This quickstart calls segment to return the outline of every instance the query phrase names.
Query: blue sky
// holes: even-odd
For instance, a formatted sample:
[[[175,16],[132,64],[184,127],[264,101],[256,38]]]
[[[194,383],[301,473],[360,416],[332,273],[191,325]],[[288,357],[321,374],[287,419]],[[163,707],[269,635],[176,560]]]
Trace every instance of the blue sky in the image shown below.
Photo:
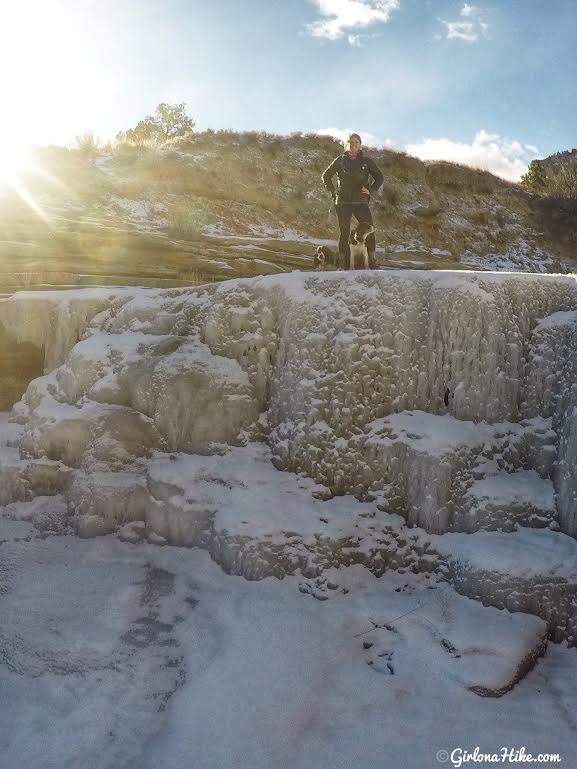
[[[161,101],[184,102],[200,128],[260,129],[275,132],[331,130],[335,134],[353,128],[368,141],[406,149],[423,157],[437,155],[490,167],[513,178],[528,160],[577,145],[577,0],[506,0],[472,3],[432,0],[214,0],[21,0],[17,10],[0,10],[3,31],[9,42],[0,55],[0,72],[18,59],[14,77],[0,84],[24,114],[34,106],[43,119],[26,121],[29,141],[70,143],[79,132],[92,130],[104,140],[132,126]]]

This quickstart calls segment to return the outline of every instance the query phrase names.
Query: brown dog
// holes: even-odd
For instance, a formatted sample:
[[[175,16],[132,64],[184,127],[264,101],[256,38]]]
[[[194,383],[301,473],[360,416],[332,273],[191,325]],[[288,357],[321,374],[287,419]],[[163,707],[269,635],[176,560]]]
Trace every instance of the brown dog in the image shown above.
[[[314,258],[314,264],[317,269],[321,270],[327,268],[331,269],[336,269],[340,266],[339,261],[338,254],[325,245],[317,247]]]

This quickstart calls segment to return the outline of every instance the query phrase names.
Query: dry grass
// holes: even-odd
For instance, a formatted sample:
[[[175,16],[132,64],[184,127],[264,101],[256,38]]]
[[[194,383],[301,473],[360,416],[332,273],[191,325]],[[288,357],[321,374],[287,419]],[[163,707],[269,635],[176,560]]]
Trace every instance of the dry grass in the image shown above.
[[[405,152],[401,151],[387,150],[373,153],[375,160],[382,170],[386,169],[387,173],[395,177],[402,182],[420,182],[424,180],[425,176],[425,164],[419,159],[409,155]]]
[[[231,231],[246,232],[251,224],[293,228],[320,237],[335,237],[337,229],[335,218],[326,218],[330,200],[323,190],[319,175],[344,148],[334,137],[297,133],[286,137],[259,131],[241,133],[209,130],[170,140],[159,147],[116,143],[112,149],[112,159],[105,170],[80,164],[77,153],[51,147],[42,152],[45,161],[78,197],[87,204],[106,192],[131,199],[168,203],[169,233],[181,240],[195,239],[208,222],[219,223]],[[505,253],[509,243],[526,235],[552,254],[557,242],[574,248],[577,230],[575,213],[556,201],[540,202],[517,185],[508,183],[484,171],[446,162],[425,162],[393,149],[366,149],[386,176],[381,195],[375,197],[372,207],[380,243],[422,243],[424,247],[446,248],[457,257],[466,249],[483,254],[483,247]]]
[[[497,177],[485,170],[473,168],[446,161],[427,161],[425,165],[427,182],[432,186],[439,186],[454,190],[466,190],[471,193],[478,194],[491,194],[501,188],[509,186],[507,182]]]
[[[477,225],[487,227],[491,222],[491,215],[488,211],[484,210],[477,210],[479,211],[474,211],[469,215],[469,219],[472,223]]]
[[[168,221],[167,231],[170,237],[183,240],[198,240],[203,234],[205,225],[207,224],[206,215],[203,209],[196,200],[192,199],[188,201],[178,200],[172,202],[168,209],[166,217]]]
[[[396,207],[399,203],[401,199],[401,193],[398,187],[390,184],[385,184],[382,194],[385,206],[384,204],[383,208]]]

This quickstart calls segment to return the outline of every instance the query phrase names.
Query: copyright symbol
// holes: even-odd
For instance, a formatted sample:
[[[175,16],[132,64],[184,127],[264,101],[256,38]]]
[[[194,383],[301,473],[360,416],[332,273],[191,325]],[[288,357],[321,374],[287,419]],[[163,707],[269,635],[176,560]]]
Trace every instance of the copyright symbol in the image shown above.
[[[449,757],[449,755],[447,751],[443,749],[442,749],[437,752],[436,757],[438,762],[440,762],[444,763],[448,761]]]

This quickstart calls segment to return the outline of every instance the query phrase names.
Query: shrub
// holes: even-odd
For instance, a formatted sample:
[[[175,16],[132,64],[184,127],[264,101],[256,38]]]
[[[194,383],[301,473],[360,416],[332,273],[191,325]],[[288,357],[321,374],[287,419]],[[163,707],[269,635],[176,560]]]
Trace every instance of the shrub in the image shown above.
[[[554,237],[565,241],[574,247],[577,243],[577,199],[557,198],[550,196],[537,196],[531,202],[531,206],[537,213],[539,226]]]
[[[542,161],[535,160],[530,163],[527,173],[521,177],[520,184],[533,192],[555,198],[573,200],[577,200],[577,159],[571,158],[564,161],[557,162],[549,166],[544,166]]]
[[[78,156],[81,160],[89,165],[93,165],[99,153],[99,142],[95,137],[93,132],[89,131],[75,137],[75,149]]]
[[[172,237],[185,240],[197,240],[203,233],[203,215],[201,210],[188,203],[177,201],[171,205],[167,214],[168,224],[168,234]]]
[[[547,180],[547,185],[548,193],[553,196],[577,201],[577,160],[573,160],[559,165]]]

